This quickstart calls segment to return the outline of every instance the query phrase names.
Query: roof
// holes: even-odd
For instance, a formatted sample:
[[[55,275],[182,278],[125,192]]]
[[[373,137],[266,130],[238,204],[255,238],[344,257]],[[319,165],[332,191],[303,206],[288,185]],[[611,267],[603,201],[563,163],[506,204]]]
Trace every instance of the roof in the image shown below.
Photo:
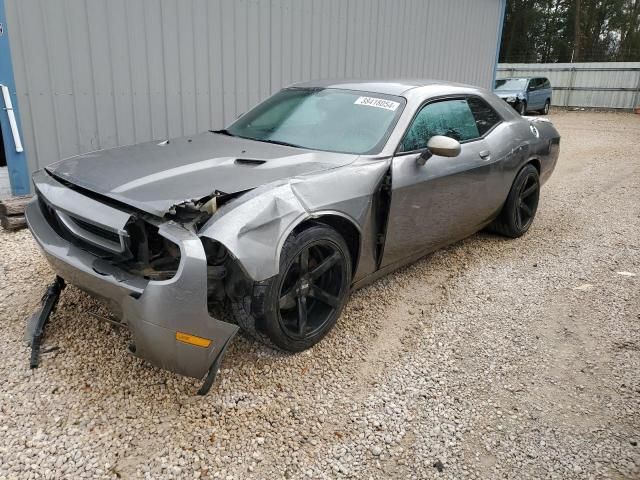
[[[459,87],[467,85],[447,81],[428,79],[390,79],[386,80],[380,79],[372,79],[368,80],[364,79],[357,80],[353,79],[334,80],[328,79],[326,80],[315,80],[293,84],[289,87],[302,88],[332,88],[361,91],[392,95],[401,95],[414,88],[432,85]]]
[[[539,75],[537,76],[526,76],[512,77],[500,78],[496,78],[496,81],[503,80],[528,80],[536,78],[548,78],[543,75]]]

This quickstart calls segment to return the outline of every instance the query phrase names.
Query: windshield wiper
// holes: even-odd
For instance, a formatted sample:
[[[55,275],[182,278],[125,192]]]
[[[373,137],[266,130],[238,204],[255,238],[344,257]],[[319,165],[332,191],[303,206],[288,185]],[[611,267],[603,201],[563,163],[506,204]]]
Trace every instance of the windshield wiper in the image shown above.
[[[225,135],[229,136],[234,137],[236,136],[226,129],[221,129],[219,130],[209,130],[210,133],[213,133]]]
[[[287,142],[277,140],[267,139],[256,139],[254,140],[269,143],[286,146],[298,148],[306,148],[299,145]]]
[[[287,142],[277,140],[256,138],[239,136],[232,133],[226,129],[222,129],[218,130],[209,130],[209,132],[219,134],[240,138],[252,140],[262,142],[269,143],[286,146],[298,148],[306,148],[299,145]]]

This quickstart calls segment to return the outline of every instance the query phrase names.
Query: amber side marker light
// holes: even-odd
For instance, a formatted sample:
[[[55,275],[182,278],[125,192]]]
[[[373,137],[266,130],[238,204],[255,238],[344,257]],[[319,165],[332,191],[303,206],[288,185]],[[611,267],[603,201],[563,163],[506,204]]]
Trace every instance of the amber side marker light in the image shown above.
[[[176,332],[176,340],[180,341],[180,342],[205,348],[210,346],[211,340],[182,332]]]

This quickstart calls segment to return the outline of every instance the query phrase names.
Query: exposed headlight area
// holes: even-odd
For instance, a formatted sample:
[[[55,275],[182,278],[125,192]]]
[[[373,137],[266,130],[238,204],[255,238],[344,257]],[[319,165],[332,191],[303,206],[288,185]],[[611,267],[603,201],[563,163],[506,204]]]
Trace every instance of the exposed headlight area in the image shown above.
[[[158,233],[158,227],[142,219],[138,219],[125,227],[129,234],[128,245],[129,258],[117,264],[131,274],[137,275],[149,280],[166,280],[174,277],[179,267],[181,255],[179,246]]]
[[[240,301],[252,293],[253,281],[246,273],[240,264],[224,245],[219,242],[206,237],[201,237],[207,260],[207,302],[209,314],[215,318],[228,318],[230,314],[229,308],[230,304],[228,300]]]
[[[208,303],[211,304],[221,303],[225,297],[225,290],[224,281],[227,275],[227,261],[229,256],[226,248],[219,242],[206,238],[201,238],[207,259],[207,289]]]
[[[513,96],[509,96],[511,97],[507,97],[506,100],[509,103],[513,103],[517,102],[517,97]]]

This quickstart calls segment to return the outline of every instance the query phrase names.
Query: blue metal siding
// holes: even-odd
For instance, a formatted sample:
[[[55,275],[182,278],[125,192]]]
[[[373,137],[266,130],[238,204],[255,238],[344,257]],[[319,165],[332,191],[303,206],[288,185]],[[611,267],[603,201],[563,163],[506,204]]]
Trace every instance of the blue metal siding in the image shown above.
[[[26,152],[16,152],[15,145],[3,99],[0,97],[0,103],[2,107],[0,111],[0,125],[11,185],[12,195],[24,195],[30,192],[30,182],[26,160]],[[8,87],[10,93],[19,133],[22,138],[21,120],[16,92],[9,39],[9,32],[15,30],[13,24],[9,24],[5,12],[5,0],[0,0],[0,24],[2,24],[2,31],[0,35],[0,83]]]

